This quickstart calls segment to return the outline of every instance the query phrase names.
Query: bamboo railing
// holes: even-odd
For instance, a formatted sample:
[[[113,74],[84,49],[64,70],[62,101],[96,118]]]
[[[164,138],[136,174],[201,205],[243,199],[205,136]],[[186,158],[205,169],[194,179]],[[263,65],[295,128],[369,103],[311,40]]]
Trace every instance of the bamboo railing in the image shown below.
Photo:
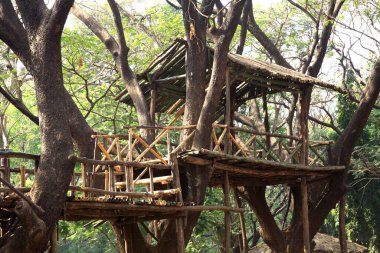
[[[89,198],[93,197],[100,198],[114,198],[141,199],[152,201],[167,198],[178,200],[182,199],[177,158],[176,154],[187,148],[189,142],[196,132],[196,126],[176,126],[158,127],[136,126],[127,127],[129,134],[99,134],[93,135],[96,145],[96,151],[100,151],[102,157],[93,157],[93,159],[72,156],[69,158],[81,165],[80,172],[74,173],[69,190],[69,196]],[[211,131],[210,150],[240,156],[292,164],[301,164],[305,159],[310,166],[327,166],[327,150],[331,142],[325,142],[305,141],[297,137],[271,133],[264,133],[238,127],[230,127],[226,125],[214,124]],[[27,169],[22,164],[17,168],[11,168],[9,158],[11,157],[35,160],[35,168],[37,168],[39,157],[35,155],[11,152],[0,152],[1,161],[0,166],[0,175],[2,179],[12,184],[11,179],[18,182],[15,188],[21,192],[27,193],[30,189],[26,184],[26,180],[32,181],[34,176],[34,169]],[[154,131],[156,137],[149,145],[142,136],[144,131]],[[13,191],[1,183],[0,194],[8,194]],[[303,159],[301,154],[306,154],[307,158]],[[96,178],[98,185],[94,185]],[[183,136],[185,130],[187,135]],[[103,181],[99,184],[99,180]]]
[[[237,156],[249,157],[257,159],[270,160],[283,163],[296,164],[301,164],[305,159],[307,164],[307,165],[320,166],[327,166],[327,149],[333,143],[328,141],[310,141],[294,136],[272,133],[259,132],[239,127],[229,127],[226,125],[218,124],[214,124],[212,129],[210,145],[210,150],[219,152],[228,153]],[[302,154],[308,156],[303,159]]]

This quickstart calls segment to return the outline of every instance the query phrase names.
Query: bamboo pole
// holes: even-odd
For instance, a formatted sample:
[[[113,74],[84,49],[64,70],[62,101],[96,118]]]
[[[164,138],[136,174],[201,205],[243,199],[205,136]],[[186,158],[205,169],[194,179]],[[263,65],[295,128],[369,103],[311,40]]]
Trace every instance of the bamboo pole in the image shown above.
[[[82,175],[81,173],[82,179],[82,188],[86,188],[86,177],[85,164],[83,163],[81,163],[81,171]],[[83,193],[83,197],[86,197],[86,193],[84,191]]]
[[[178,253],[185,253],[185,248],[184,227],[184,220],[181,216],[176,218],[177,239],[177,249]],[[181,189],[180,176],[179,172],[179,168],[177,156],[177,155],[173,153],[169,156],[171,156],[172,166],[172,170],[174,186],[177,188]],[[177,195],[177,202],[183,202],[182,190]]]
[[[106,195],[121,197],[125,197],[144,198],[157,198],[170,195],[174,195],[178,194],[179,191],[180,193],[180,189],[158,190],[153,192],[153,194],[146,192],[119,192],[108,190],[104,190],[95,188],[91,188],[89,187],[83,188],[75,186],[69,186],[69,189],[72,190],[80,191],[84,192],[95,193]],[[106,179],[110,179],[109,178],[106,172],[106,175],[105,173]],[[109,184],[104,187],[109,189]],[[105,180],[107,181],[105,183],[109,182],[109,180]]]
[[[26,166],[22,165],[20,167],[20,187],[25,187],[25,183],[26,179],[25,174],[25,167]]]
[[[247,240],[245,224],[244,213],[239,213],[239,219],[241,228],[242,238],[242,247],[241,252],[243,253],[247,253],[248,251],[248,240]],[[239,208],[241,208],[241,202],[238,196],[237,189],[234,189],[234,194],[236,206]]]
[[[231,253],[231,216],[230,212],[225,212],[224,218],[225,220],[225,252],[227,253]],[[230,189],[228,172],[226,171],[225,170],[224,177],[224,205],[226,206],[230,206],[230,195],[229,197]]]
[[[160,159],[160,160],[163,164],[167,165],[167,162],[163,159],[161,155],[159,154],[151,147],[142,139],[135,133],[130,129],[130,131],[135,138],[138,139],[139,142],[153,154],[156,158]]]
[[[303,233],[304,247],[305,253],[311,253],[310,243],[309,226],[308,207],[308,201],[307,184],[306,179],[304,176],[301,180],[301,189],[302,209],[302,213],[303,229]]]
[[[109,172],[107,168],[105,171],[105,191],[109,191],[110,187],[109,186]]]
[[[134,167],[130,166],[127,168],[126,181],[126,191],[129,192],[133,192],[134,190],[133,172],[133,168]],[[127,158],[129,162],[132,162],[133,160],[133,149],[134,147],[132,141],[133,136],[131,131],[129,131],[128,136],[128,142],[129,152]],[[137,139],[136,140],[137,142]]]
[[[144,168],[149,167],[151,168],[163,170],[167,170],[171,169],[171,166],[159,164],[155,164],[140,162],[117,161],[107,161],[95,160],[82,157],[77,157],[73,155],[71,155],[67,158],[70,160],[87,164],[103,165],[108,166],[114,166],[118,165],[123,166],[128,166],[138,168]]]
[[[226,131],[227,136],[225,144],[226,144],[225,151],[225,153],[230,154],[232,154],[232,143],[230,137],[231,133],[230,132],[230,128],[232,125],[232,116],[231,111],[232,113],[231,106],[232,108],[231,101],[231,87],[230,72],[228,68],[227,68],[225,76],[225,94],[226,98],[225,105],[225,123],[227,126],[227,133]]]
[[[339,238],[341,253],[348,253],[347,244],[347,234],[345,226],[346,224],[346,211],[345,207],[346,203],[346,199],[344,195],[340,200],[339,205]]]

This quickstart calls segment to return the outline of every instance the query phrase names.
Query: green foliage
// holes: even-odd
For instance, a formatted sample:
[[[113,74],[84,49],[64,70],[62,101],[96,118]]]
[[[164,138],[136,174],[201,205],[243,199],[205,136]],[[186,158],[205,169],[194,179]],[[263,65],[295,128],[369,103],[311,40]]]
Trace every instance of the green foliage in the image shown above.
[[[118,249],[117,241],[115,240],[111,225],[107,222],[98,226],[99,222],[67,222],[63,221],[59,223],[59,233],[60,238],[59,243],[59,252],[66,253],[114,253],[119,252]]]

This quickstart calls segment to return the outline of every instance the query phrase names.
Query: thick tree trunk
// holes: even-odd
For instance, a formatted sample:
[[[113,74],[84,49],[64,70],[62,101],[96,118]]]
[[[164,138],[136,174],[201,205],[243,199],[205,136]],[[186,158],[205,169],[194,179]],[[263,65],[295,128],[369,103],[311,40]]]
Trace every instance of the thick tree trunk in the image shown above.
[[[20,229],[14,231],[14,237],[5,242],[0,252],[41,252],[46,250],[50,232],[51,233],[58,219],[64,204],[66,198],[66,194],[72,175],[74,164],[68,160],[68,156],[73,153],[73,145],[70,132],[69,124],[69,118],[67,108],[66,92],[63,84],[61,54],[61,50],[59,41],[56,43],[40,43],[36,42],[32,47],[33,63],[33,68],[31,72],[34,78],[37,98],[37,104],[39,111],[39,117],[41,137],[41,157],[38,169],[35,174],[35,178],[31,193],[32,200],[46,212],[39,217],[44,224],[39,227],[38,233],[33,233],[26,228]],[[17,245],[17,250],[11,247]],[[21,250],[20,245],[24,246]]]

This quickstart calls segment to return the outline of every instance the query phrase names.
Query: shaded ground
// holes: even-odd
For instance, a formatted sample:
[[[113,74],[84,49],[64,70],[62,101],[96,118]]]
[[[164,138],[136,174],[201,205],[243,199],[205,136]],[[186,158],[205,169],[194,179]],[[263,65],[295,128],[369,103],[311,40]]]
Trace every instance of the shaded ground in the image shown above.
[[[315,248],[313,252],[316,253],[336,253],[340,252],[340,250],[339,239],[331,236],[329,235],[318,233],[313,239],[316,244]],[[348,252],[351,253],[368,253],[367,248],[358,244],[348,241]],[[251,253],[271,253],[271,251],[267,245],[265,244],[260,244],[248,252]]]

